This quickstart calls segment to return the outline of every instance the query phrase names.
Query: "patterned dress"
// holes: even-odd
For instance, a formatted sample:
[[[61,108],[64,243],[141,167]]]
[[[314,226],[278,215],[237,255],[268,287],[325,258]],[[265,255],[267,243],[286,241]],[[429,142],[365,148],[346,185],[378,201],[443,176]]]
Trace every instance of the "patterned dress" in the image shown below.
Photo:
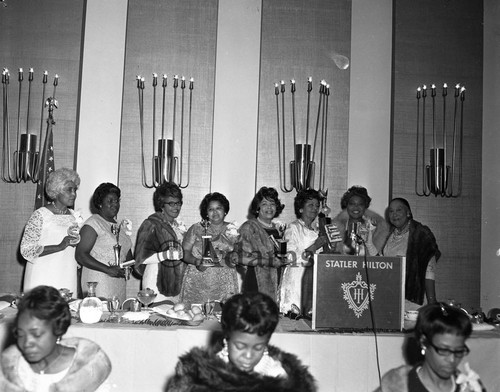
[[[229,297],[239,292],[237,272],[235,267],[227,261],[229,254],[233,250],[237,237],[229,234],[228,222],[224,222],[222,230],[209,226],[207,230],[207,234],[212,236],[212,244],[216,253],[220,255],[220,266],[210,267],[203,271],[199,271],[194,265],[190,264],[187,266],[181,286],[181,301],[191,304],[194,303],[202,303],[208,300],[219,300],[223,301]],[[184,238],[183,245],[184,249],[192,245],[191,253],[197,258],[202,258],[202,235],[205,235],[205,230],[200,223],[196,223],[189,229]]]
[[[103,264],[108,265],[115,262],[115,258],[113,246],[117,243],[116,237],[111,230],[112,225],[117,225],[102,218],[99,214],[93,214],[84,224],[93,228],[97,234],[95,243],[90,253],[90,255]],[[126,280],[122,278],[114,278],[102,272],[83,267],[82,270],[82,289],[84,296],[88,293],[87,282],[98,282],[96,289],[96,294],[98,297],[109,298],[116,294],[122,303],[126,298]],[[125,262],[128,251],[130,251],[132,244],[130,237],[125,234],[123,227],[119,235],[119,242],[121,246],[120,260]]]
[[[42,207],[33,212],[26,225],[20,248],[22,256],[27,260],[23,289],[27,291],[39,285],[48,285],[58,289],[67,288],[76,296],[77,290],[77,263],[75,259],[75,247],[69,246],[62,251],[42,256],[39,256],[46,245],[56,245],[60,243],[64,237],[68,235],[68,228],[78,223],[77,217],[74,211],[70,210],[71,214],[65,215],[59,215],[53,214],[47,207]]]

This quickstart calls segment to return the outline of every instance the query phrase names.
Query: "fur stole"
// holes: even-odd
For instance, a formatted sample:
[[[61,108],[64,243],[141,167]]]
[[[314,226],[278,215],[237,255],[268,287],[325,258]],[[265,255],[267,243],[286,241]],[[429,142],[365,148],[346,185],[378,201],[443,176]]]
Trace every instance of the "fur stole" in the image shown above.
[[[242,372],[230,363],[226,363],[217,357],[213,351],[199,348],[194,348],[189,352],[181,357],[176,368],[176,373],[168,382],[165,392],[185,392],[189,391],[206,392],[255,392],[315,392],[316,388],[314,380],[308,370],[294,355],[284,352],[270,345],[268,349],[271,357],[280,361],[288,376],[287,378],[263,376],[255,373]]]
[[[76,351],[73,362],[66,375],[62,380],[54,384],[50,388],[50,392],[72,392],[76,391],[87,392],[95,391],[107,378],[111,371],[111,362],[107,356],[98,345],[91,341],[81,338],[70,338],[62,340],[61,344],[70,347],[74,347]],[[0,374],[0,391],[21,392],[25,390],[17,372],[17,366],[19,359],[22,355],[16,345],[12,345],[5,350],[2,355]]]

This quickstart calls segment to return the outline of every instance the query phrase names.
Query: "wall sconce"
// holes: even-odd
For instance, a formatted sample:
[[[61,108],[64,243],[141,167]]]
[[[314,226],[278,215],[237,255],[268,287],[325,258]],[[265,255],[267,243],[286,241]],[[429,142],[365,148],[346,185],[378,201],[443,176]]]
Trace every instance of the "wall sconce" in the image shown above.
[[[431,118],[426,117],[426,102],[428,98],[428,89],[426,85],[417,88],[417,120],[416,124],[417,134],[415,177],[415,191],[418,196],[428,196],[432,194],[436,196],[456,198],[461,195],[462,189],[463,126],[464,103],[465,97],[465,87],[456,84],[454,94],[454,103],[452,119],[453,129],[451,137],[451,151],[448,143],[450,136],[447,131],[447,93],[448,86],[444,82],[442,90],[442,127],[438,131],[436,123],[436,86],[432,83],[430,91],[431,105]],[[430,124],[432,131],[432,144],[426,142],[427,128]],[[428,165],[426,151],[430,151]]]
[[[291,80],[291,86],[290,91],[291,95],[293,142],[294,159],[289,163],[290,167],[290,185],[287,187],[287,177],[286,179],[287,167],[285,154],[287,137],[286,138],[285,113],[285,82],[281,81],[280,85],[275,82],[275,90],[277,114],[278,145],[279,167],[279,178],[281,190],[286,193],[291,192],[294,188],[298,191],[314,187],[316,149],[319,135],[319,154],[320,158],[319,165],[319,179],[318,190],[326,194],[325,185],[325,170],[327,133],[328,101],[330,93],[330,86],[322,79],[319,89],[319,98],[313,145],[309,144],[309,132],[312,83],[312,78],[309,76],[307,84],[307,106],[305,140],[305,144],[297,143],[295,99],[296,86],[295,80]],[[281,109],[280,106],[280,94],[281,96]]]
[[[23,92],[24,73],[21,67],[18,72],[17,128],[16,133],[15,151],[11,153],[9,110],[9,95],[10,73],[5,67],[2,72],[3,98],[3,122],[2,163],[1,176],[3,181],[7,183],[34,182],[44,181],[45,167],[45,160],[48,149],[52,147],[53,134],[52,128],[55,123],[53,116],[53,109],[57,107],[57,102],[55,98],[59,75],[55,75],[53,83],[53,93],[51,97],[46,98],[46,88],[48,77],[48,72],[44,70],[42,81],[42,92],[40,122],[38,136],[30,121],[33,117],[30,113],[32,97],[32,84],[34,80],[34,73],[33,68],[29,69],[27,84],[28,88],[26,100],[26,122],[24,133],[21,129],[24,122],[21,114],[22,110]],[[47,126],[44,145],[42,150],[43,128],[43,118],[45,106],[48,108]],[[37,152],[37,140],[39,135],[39,142]]]
[[[152,116],[152,158],[151,165],[152,179],[148,183],[146,172],[146,162],[144,142],[144,97],[145,79],[139,75],[137,77],[137,85],[139,102],[141,144],[141,169],[142,185],[147,188],[157,187],[165,182],[175,182],[181,188],[185,188],[189,185],[190,167],[191,128],[192,108],[192,95],[194,87],[194,81],[192,77],[189,82],[189,94],[187,150],[187,158],[184,153],[184,140],[185,94],[186,82],[183,75],[180,82],[181,95],[180,136],[180,155],[175,157],[176,127],[177,93],[179,85],[179,79],[177,74],[173,78],[173,99],[172,132],[171,138],[166,138],[165,125],[165,114],[167,79],[167,75],[163,74],[161,89],[162,87],[161,137],[157,140],[156,131],[156,101],[158,78],[157,74],[153,73],[152,85],[153,89]],[[184,174],[183,169],[187,159],[187,175]]]

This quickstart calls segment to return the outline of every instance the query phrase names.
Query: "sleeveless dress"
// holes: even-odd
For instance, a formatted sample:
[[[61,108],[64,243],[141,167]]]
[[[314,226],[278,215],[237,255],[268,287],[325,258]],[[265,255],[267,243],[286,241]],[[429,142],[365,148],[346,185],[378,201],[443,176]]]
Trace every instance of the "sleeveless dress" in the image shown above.
[[[75,247],[69,246],[62,251],[42,256],[38,256],[42,253],[44,245],[56,245],[60,243],[64,237],[68,235],[68,228],[73,225],[79,223],[77,214],[71,209],[69,215],[59,215],[53,214],[50,210],[45,207],[41,207],[33,212],[26,225],[20,247],[22,256],[27,260],[25,272],[23,290],[27,291],[39,285],[46,285],[54,287],[58,289],[67,288],[76,296],[77,290],[77,263],[75,259]]]
[[[108,265],[115,262],[115,259],[113,246],[117,244],[116,237],[112,232],[111,228],[115,223],[109,222],[96,213],[86,220],[84,224],[93,228],[97,234],[95,243],[90,253],[90,255],[103,264]],[[82,270],[82,278],[81,283],[84,297],[88,293],[87,282],[98,282],[96,289],[96,294],[98,297],[109,298],[116,294],[122,303],[126,298],[126,280],[122,278],[114,278],[102,272],[83,267]],[[125,262],[127,254],[131,248],[132,244],[130,237],[125,234],[125,230],[122,228],[119,235],[119,242],[121,246],[120,260]]]

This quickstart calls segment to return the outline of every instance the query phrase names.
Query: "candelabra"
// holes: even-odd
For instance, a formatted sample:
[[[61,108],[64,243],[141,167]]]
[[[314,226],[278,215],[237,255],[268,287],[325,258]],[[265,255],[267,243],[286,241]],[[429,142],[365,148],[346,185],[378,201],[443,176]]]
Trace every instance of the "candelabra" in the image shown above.
[[[44,168],[44,161],[53,134],[51,129],[55,123],[53,116],[53,109],[57,108],[56,89],[58,82],[58,74],[55,75],[53,83],[53,93],[51,97],[46,98],[46,87],[48,79],[48,71],[43,72],[42,83],[42,92],[39,136],[30,123],[32,115],[30,111],[32,98],[32,86],[34,79],[33,67],[29,69],[27,86],[25,129],[22,133],[22,111],[24,75],[22,67],[18,70],[17,125],[15,147],[15,152],[11,152],[9,109],[9,95],[10,74],[8,69],[4,68],[2,74],[3,96],[3,123],[2,164],[2,180],[7,183],[31,182],[36,183],[41,180],[41,172]],[[42,151],[43,127],[44,108],[48,108],[47,126],[44,147]],[[37,137],[39,137],[39,144],[37,152]]]
[[[176,126],[177,92],[179,85],[179,79],[177,74],[173,78],[173,94],[172,133],[171,138],[166,138],[165,125],[165,115],[167,80],[167,74],[163,75],[161,88],[162,92],[161,133],[161,137],[157,140],[156,131],[156,101],[158,80],[158,76],[154,72],[152,82],[153,93],[152,100],[152,159],[151,164],[152,180],[148,181],[146,173],[146,162],[144,140],[144,98],[145,78],[141,76],[137,76],[137,85],[139,101],[141,152],[141,171],[142,185],[147,188],[157,187],[164,182],[176,182],[179,187],[185,188],[189,185],[190,167],[191,129],[192,106],[194,83],[193,77],[189,80],[188,132],[187,139],[187,158],[184,149],[184,144],[186,137],[184,133],[185,101],[185,94],[186,82],[183,75],[180,82],[181,95],[180,134],[179,140],[180,147],[179,156],[175,156]],[[187,176],[183,171],[187,159]]]
[[[440,139],[436,127],[436,86],[432,83],[430,92],[431,104],[431,119],[426,118],[426,102],[428,98],[428,90],[426,85],[417,88],[417,120],[416,124],[417,132],[415,176],[415,191],[418,196],[428,196],[432,194],[436,196],[456,198],[461,195],[462,189],[463,125],[465,88],[459,84],[455,85],[453,115],[453,131],[451,137],[451,153],[447,141],[449,137],[447,130],[447,92],[448,86],[444,82],[442,90],[442,126]],[[429,121],[432,129],[432,145],[429,156],[429,164],[426,164],[426,149],[430,146],[426,146],[426,129]]]
[[[275,90],[277,114],[278,146],[279,174],[280,187],[283,192],[291,192],[294,188],[298,191],[314,187],[316,149],[319,135],[319,145],[320,153],[318,185],[318,190],[325,192],[325,181],[326,171],[325,171],[327,136],[328,103],[330,92],[330,86],[322,79],[319,89],[319,98],[313,144],[309,144],[309,130],[311,107],[312,78],[309,76],[307,84],[307,103],[306,118],[305,143],[297,143],[295,99],[296,86],[295,80],[291,79],[291,100],[293,143],[294,158],[290,163],[290,184],[288,187],[286,176],[287,169],[286,168],[285,145],[287,138],[286,134],[285,97],[285,82],[281,81],[280,85],[275,82]],[[280,94],[281,96],[281,109],[280,106]]]

